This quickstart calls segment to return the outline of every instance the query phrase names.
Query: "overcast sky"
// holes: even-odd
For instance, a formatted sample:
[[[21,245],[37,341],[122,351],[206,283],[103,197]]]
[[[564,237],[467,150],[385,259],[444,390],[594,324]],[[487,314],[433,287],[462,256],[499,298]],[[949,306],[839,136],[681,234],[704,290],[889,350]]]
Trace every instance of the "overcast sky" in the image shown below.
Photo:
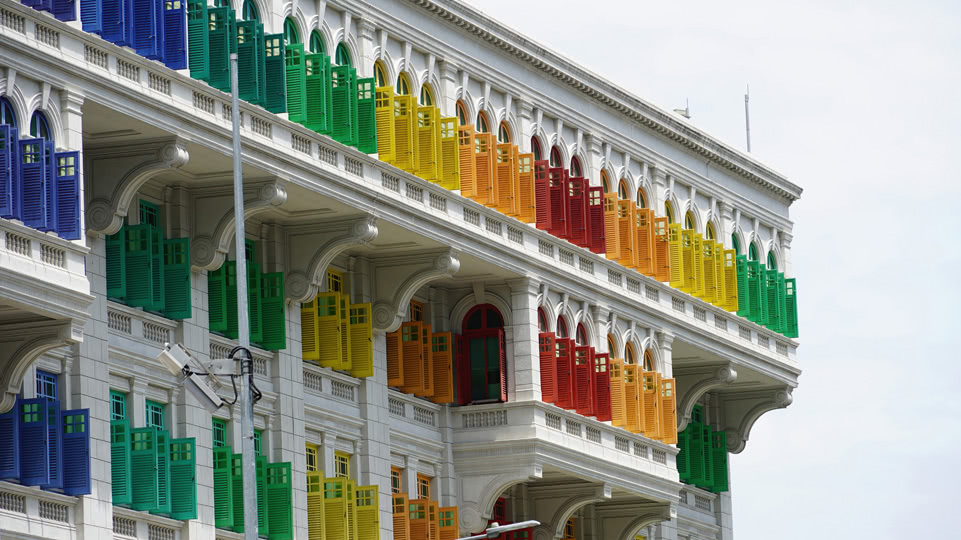
[[[803,198],[790,208],[795,225],[793,268],[798,281],[802,376],[791,407],[764,415],[753,430],[744,453],[731,457],[735,538],[745,540],[938,538],[956,537],[957,491],[961,478],[961,346],[961,250],[959,209],[961,140],[961,1],[807,0],[793,3],[772,1],[472,0],[474,6],[666,110],[682,107],[689,98],[694,124],[732,144],[744,148],[743,93],[751,85],[752,153],[804,188]]]

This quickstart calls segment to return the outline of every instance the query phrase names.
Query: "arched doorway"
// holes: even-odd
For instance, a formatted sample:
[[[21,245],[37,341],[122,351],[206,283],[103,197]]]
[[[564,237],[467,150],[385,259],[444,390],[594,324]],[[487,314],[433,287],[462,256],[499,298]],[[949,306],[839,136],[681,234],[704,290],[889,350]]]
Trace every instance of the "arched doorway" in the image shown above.
[[[464,318],[458,353],[458,402],[462,404],[496,402],[507,402],[506,348],[503,318],[497,308],[489,304],[482,304],[472,308]]]

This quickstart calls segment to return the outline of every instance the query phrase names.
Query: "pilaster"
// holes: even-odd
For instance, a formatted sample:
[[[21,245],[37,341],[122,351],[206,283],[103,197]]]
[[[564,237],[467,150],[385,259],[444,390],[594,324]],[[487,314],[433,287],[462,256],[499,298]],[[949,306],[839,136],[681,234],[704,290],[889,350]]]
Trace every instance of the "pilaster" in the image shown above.
[[[540,283],[527,277],[508,282],[511,292],[513,354],[508,356],[508,373],[514,376],[508,378],[508,400],[513,401],[541,400],[538,343],[537,307],[538,309],[537,295]]]

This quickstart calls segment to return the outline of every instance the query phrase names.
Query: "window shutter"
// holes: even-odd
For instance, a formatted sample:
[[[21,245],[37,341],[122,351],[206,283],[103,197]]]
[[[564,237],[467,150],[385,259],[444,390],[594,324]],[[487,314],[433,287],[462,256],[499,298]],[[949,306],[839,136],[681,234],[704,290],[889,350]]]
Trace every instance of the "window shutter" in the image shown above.
[[[374,485],[368,486],[359,486],[354,490],[356,519],[357,527],[356,536],[359,540],[372,539],[379,539],[380,537],[378,486]]]
[[[436,107],[417,107],[416,112],[416,131],[417,137],[416,142],[418,159],[414,169],[414,174],[428,181],[435,182],[438,178],[438,158],[437,151],[439,147],[440,127],[438,122],[439,112]]]
[[[554,403],[557,395],[557,381],[555,368],[556,364],[555,357],[555,342],[554,334],[550,332],[542,332],[538,334],[539,348],[539,361],[542,399],[545,403]]]
[[[19,150],[19,144],[17,138],[17,129],[4,124],[0,128],[0,218],[17,218],[17,200],[19,196],[16,187],[20,180],[18,172]]]
[[[714,242],[706,239],[701,239],[702,268],[701,272],[702,282],[700,298],[706,302],[714,304],[716,300],[718,291],[716,269],[715,246]]]
[[[681,256],[683,272],[680,287],[681,290],[690,294],[696,294],[697,290],[697,283],[695,267],[701,256],[696,255],[694,232],[690,229],[681,229]]]
[[[151,510],[152,513],[169,514],[171,508],[170,493],[170,465],[169,461],[170,457],[169,434],[166,430],[157,430],[156,435],[157,459],[156,464],[157,486],[158,492],[157,507]]]
[[[603,188],[598,186],[588,188],[588,219],[587,224],[589,243],[589,248],[592,252],[604,255],[606,251],[606,235],[604,209],[604,199]]]
[[[458,119],[454,117],[440,119],[440,163],[439,184],[443,187],[450,190],[457,190],[461,188],[460,179],[460,162],[458,144],[458,130],[457,125]]]
[[[653,234],[654,238],[653,261],[652,261],[654,272],[653,276],[657,281],[666,282],[670,281],[671,271],[671,265],[668,221],[666,217],[653,218]]]
[[[57,202],[58,200],[56,190],[57,186],[56,179],[57,163],[54,141],[45,141],[43,145],[44,154],[42,158],[45,164],[44,199],[45,197],[45,214],[43,220],[43,224],[37,228],[43,231],[56,231],[57,221]]]
[[[626,406],[625,398],[626,400],[624,381],[624,367],[623,360],[619,359],[610,359],[610,385],[611,421],[613,426],[618,427],[625,427],[627,419]]]
[[[645,275],[652,276],[654,268],[654,247],[653,212],[649,209],[640,208],[635,211],[636,242],[635,247],[637,266],[637,271]]]
[[[312,303],[316,305],[315,315],[316,319],[318,352],[317,357],[321,366],[339,369],[342,363],[341,330],[341,323],[339,293],[335,292],[319,293]]]
[[[412,97],[408,95],[394,95],[393,99],[394,149],[394,165],[401,169],[412,172],[417,163],[415,151],[416,147],[416,107],[413,103]]]
[[[308,302],[302,303],[300,311],[301,315],[302,357],[306,360],[311,360],[319,362],[320,356],[319,328],[318,323],[319,320],[317,311],[318,309],[316,297]]]
[[[341,293],[339,298],[340,320],[341,324],[340,328],[341,346],[341,365],[339,369],[348,371],[352,369],[352,361],[350,343],[349,293]]]
[[[619,263],[628,268],[635,268],[636,266],[636,205],[633,201],[625,200],[618,200],[618,233],[620,236],[620,254]]]
[[[639,376],[636,365],[628,364],[624,364],[623,369],[625,412],[625,423],[624,428],[633,433],[643,433],[642,422],[643,412],[641,409],[643,402],[640,396],[639,383]]]
[[[324,483],[324,516],[326,536],[326,540],[350,540],[347,534],[348,530],[347,515],[348,511],[346,486],[347,480],[343,478],[325,478]]]
[[[210,76],[210,38],[209,34],[210,24],[206,0],[187,0],[187,31],[188,65],[191,77],[200,80],[208,80]]]
[[[132,307],[147,307],[153,305],[154,293],[154,288],[152,252],[152,226],[145,224],[124,227],[126,242],[125,248],[126,304]]]
[[[320,52],[313,54],[305,54],[305,89],[306,115],[304,123],[305,127],[319,133],[327,133],[329,129],[327,111],[327,105],[329,88],[327,82],[330,67],[329,58]]]
[[[364,78],[356,80],[356,94],[357,128],[358,136],[356,142],[359,151],[369,154],[378,152],[377,138],[378,134],[375,101],[375,83],[373,78]]]
[[[693,424],[689,423],[687,428],[678,435],[678,447],[679,451],[676,457],[676,464],[680,480],[685,483],[689,481],[691,472],[690,469],[690,444],[689,440]]]
[[[434,540],[430,535],[430,523],[428,509],[430,501],[426,499],[418,499],[414,500],[410,500],[408,504],[409,510],[409,532],[411,540]]]
[[[550,187],[551,183],[549,168],[549,162],[545,160],[534,161],[534,188],[535,224],[538,229],[545,230],[549,230],[552,224]]]
[[[506,343],[504,329],[498,329],[497,333],[500,382],[500,402],[508,402],[508,377],[506,351]]]
[[[102,0],[102,31],[101,35],[104,40],[123,46],[129,44],[129,32],[130,26],[126,19],[132,19],[132,14],[125,11],[130,8],[130,4],[125,0]]]
[[[286,57],[284,36],[280,34],[264,34],[264,70],[263,74],[264,106],[268,111],[279,114],[287,111],[286,80]]]
[[[232,459],[231,446],[213,448],[213,480],[215,516],[215,526],[219,528],[231,528],[234,522],[233,512],[234,508],[232,473]]]
[[[159,490],[157,464],[157,428],[150,427],[131,429],[131,440],[130,465],[132,493],[132,502],[131,507],[136,510],[155,510],[158,506]]]
[[[738,266],[736,263],[736,252],[733,250],[722,250],[722,276],[719,274],[719,282],[723,278],[723,286],[724,298],[723,303],[720,307],[730,312],[737,312],[739,307],[739,299],[740,285],[738,277]],[[720,243],[717,248],[720,249]]]
[[[250,327],[249,334],[251,343],[255,343],[262,344],[263,338],[263,327],[262,308],[263,298],[261,266],[248,260],[246,265],[248,282],[248,315]],[[236,285],[234,296],[236,299]],[[236,305],[233,310],[236,312]]]
[[[53,0],[51,9],[51,13],[60,21],[72,21],[76,20],[76,12],[74,0]]]
[[[47,476],[47,482],[38,484],[43,487],[49,489],[61,489],[63,480],[63,463],[62,440],[60,422],[61,424],[59,402],[55,401],[47,400],[46,404],[47,426],[47,443],[48,447],[47,462],[48,475]]]
[[[456,401],[458,405],[464,405],[472,402],[471,389],[470,356],[468,349],[469,340],[459,335],[454,336],[456,358],[455,356],[456,369],[454,373],[457,387]]]
[[[451,507],[439,507],[438,512],[439,519],[438,540],[457,540],[460,536],[459,532],[458,509],[455,505]]]
[[[350,106],[352,115],[351,120],[351,136],[349,145],[357,147],[359,139],[359,115],[358,102],[359,94],[357,86],[358,80],[355,67],[349,70]]]
[[[594,416],[593,405],[594,400],[593,393],[593,364],[591,352],[591,348],[586,346],[577,346],[574,350],[575,357],[574,372],[575,401],[574,403],[576,412],[585,416]]]
[[[152,287],[152,295],[150,304],[143,307],[152,311],[161,312],[165,310],[165,288],[164,265],[164,240],[162,230],[158,227],[151,227],[150,232],[150,278],[153,282]]]
[[[26,226],[42,230],[46,229],[48,213],[47,202],[47,168],[49,164],[49,160],[44,159],[45,153],[44,139],[21,139],[19,143],[20,165],[20,204],[22,220]]]
[[[434,389],[432,401],[439,404],[452,403],[454,398],[452,362],[453,362],[453,335],[449,332],[432,334],[431,358],[433,366],[433,381]]]
[[[748,270],[747,257],[744,255],[736,255],[736,279],[737,301],[737,315],[750,319],[751,310],[750,289],[748,277]]]
[[[170,439],[169,467],[170,479],[170,498],[171,504],[170,517],[174,519],[188,520],[197,518],[196,452],[195,438]]]
[[[163,60],[167,67],[177,70],[187,68],[186,18],[186,12],[184,6],[184,0],[178,0],[166,2],[158,0],[163,13],[164,34],[163,39]]]
[[[702,461],[704,465],[704,473],[702,483],[697,486],[709,490],[713,490],[714,480],[714,463],[712,457],[711,449],[712,441],[711,437],[712,431],[709,425],[701,425],[701,451]]]
[[[508,143],[503,143],[495,145],[495,175],[496,193],[497,199],[491,202],[497,210],[511,217],[518,217],[520,210],[518,195],[517,147]]]
[[[401,353],[404,377],[404,384],[400,389],[406,393],[418,393],[422,391],[424,386],[424,362],[422,336],[424,330],[422,322],[408,322],[401,325]]]
[[[704,280],[704,258],[703,237],[698,233],[692,233],[693,261],[692,271],[693,277],[692,295],[703,298],[705,285]]]
[[[293,122],[304,123],[306,119],[306,79],[304,49],[304,44],[288,44],[285,51],[287,105],[288,119]]]
[[[348,65],[331,66],[331,100],[333,113],[330,134],[335,140],[344,144],[352,144],[353,126],[352,127],[353,112],[351,107],[353,103],[352,98],[356,93],[351,84],[350,69]]]
[[[388,379],[388,386],[401,387],[405,385],[404,368],[404,364],[402,358],[402,348],[401,333],[399,330],[386,334],[386,351]]]
[[[713,270],[715,287],[714,296],[712,303],[716,306],[724,309],[727,302],[727,290],[725,276],[724,257],[725,259],[723,244],[716,242],[712,242],[713,266]]]
[[[784,320],[784,281],[783,274],[774,269],[766,270],[768,302],[768,314],[769,314],[767,327],[772,330],[778,332],[782,331]]]
[[[415,395],[422,397],[431,397],[434,393],[433,361],[432,332],[432,326],[424,323],[421,338],[422,369],[423,375],[423,382],[420,392],[414,391]]]
[[[713,469],[713,480],[712,491],[716,493],[724,492],[729,490],[728,473],[728,457],[726,431],[711,432],[711,457]]]
[[[393,162],[395,158],[395,144],[394,140],[395,136],[394,113],[394,96],[393,87],[389,86],[385,86],[376,88],[375,101],[376,129],[377,146],[378,158],[382,161],[389,163]]]
[[[132,492],[130,462],[131,439],[128,419],[122,420],[111,420],[110,425],[111,479],[113,504],[123,505],[132,504]]]
[[[785,280],[785,317],[784,336],[791,338],[798,338],[798,333],[797,296],[796,278],[789,278]]]
[[[555,372],[557,384],[557,392],[554,404],[564,409],[574,409],[573,382],[573,360],[574,350],[573,341],[568,338],[555,338]]]
[[[641,379],[640,398],[643,402],[641,409],[643,415],[642,419],[642,425],[643,433],[647,438],[657,439],[661,439],[662,428],[660,425],[661,414],[659,409],[660,401],[660,374],[654,371],[646,371],[641,374]]]
[[[323,473],[318,471],[306,472],[307,508],[308,540],[325,540],[326,536],[324,524],[324,510]]]
[[[106,266],[107,297],[113,299],[123,299],[126,295],[126,254],[125,227],[122,227],[116,234],[106,236],[105,241]]]
[[[372,338],[371,303],[349,304],[349,331],[351,362],[351,375],[355,377],[372,377],[374,374]]]
[[[91,493],[90,468],[89,409],[62,411],[60,425],[62,441],[63,459],[63,492],[68,495],[86,495]]]
[[[593,390],[594,402],[594,416],[601,422],[611,421],[612,417],[610,384],[611,385],[609,370],[610,370],[610,357],[608,353],[597,353],[592,351],[593,367],[594,375],[593,380],[594,386]]]
[[[438,540],[439,536],[439,520],[438,503],[434,501],[431,501],[428,506],[429,531],[431,540]]]
[[[567,186],[566,171],[561,168],[548,168],[549,182],[549,188],[550,223],[547,231],[551,234],[559,238],[564,238],[567,230],[566,226],[567,214]]]
[[[688,435],[687,442],[687,456],[689,472],[689,483],[699,486],[704,484],[705,471],[704,454],[705,454],[701,430],[707,428],[698,422],[692,422],[685,431]]]
[[[46,485],[49,481],[49,457],[47,399],[22,399],[17,401],[17,407],[20,413],[19,435],[20,443],[20,482],[25,485]]]
[[[231,51],[231,25],[234,24],[231,10],[225,6],[217,8],[208,8],[209,29],[208,33],[209,75],[207,80],[212,87],[230,93],[230,72],[229,55]]]
[[[262,334],[262,346],[267,350],[273,351],[285,349],[287,344],[286,339],[286,313],[285,308],[286,302],[284,290],[284,274],[280,272],[262,274],[261,278],[262,294],[261,308]]]
[[[80,13],[83,31],[101,35],[103,31],[104,14],[103,9],[103,2],[100,0],[80,0]]]
[[[758,324],[763,324],[767,319],[766,306],[767,308],[764,284],[763,273],[757,261],[747,261],[747,284],[750,291],[749,296],[750,305],[748,319]]]
[[[231,497],[233,521],[232,528],[235,532],[244,532],[244,495],[243,478],[242,453],[232,453],[230,459],[230,471]]]
[[[496,204],[497,198],[495,176],[495,140],[491,133],[474,133],[475,182],[475,191],[473,199],[480,204]]]
[[[671,378],[661,379],[659,392],[660,400],[658,404],[661,415],[661,441],[667,444],[677,444],[676,398],[675,387],[675,379]]]
[[[492,509],[491,513],[491,517],[490,521],[505,524],[507,520],[506,515],[507,515],[506,508],[506,501],[503,497],[499,497],[495,502]]]
[[[20,477],[20,446],[19,407],[15,405],[13,409],[4,414],[0,414],[0,480],[17,479]]]
[[[621,257],[620,248],[620,239],[618,223],[618,216],[617,193],[605,193],[603,202],[604,206],[605,249],[606,257],[611,260],[619,261]]]
[[[567,222],[566,237],[568,241],[578,246],[585,247],[586,241],[586,206],[585,179],[578,177],[568,179],[568,214],[569,218]]]
[[[266,483],[267,513],[269,536],[272,540],[292,540],[293,534],[291,463],[287,462],[266,464]]]
[[[392,494],[392,500],[393,536],[394,540],[411,540],[409,518],[408,508],[409,506],[408,499],[406,494]]]
[[[164,242],[164,269],[163,273],[164,285],[164,315],[171,319],[189,319],[192,315],[191,290],[191,270],[189,254],[189,238],[181,238],[177,239],[169,239]]]
[[[136,49],[137,54],[153,59],[157,58],[160,52],[158,48],[160,35],[162,31],[162,26],[157,16],[158,12],[156,1],[140,1],[131,1],[128,5],[132,7],[133,13],[132,23],[133,27],[133,38],[132,47]]]
[[[683,290],[685,279],[682,239],[682,231],[679,224],[669,224],[668,229],[669,249],[670,271],[670,286]]]
[[[216,332],[223,332],[227,330],[226,295],[227,297],[226,284],[226,277],[228,262],[222,265],[218,269],[208,273],[208,313],[210,330]]]
[[[465,197],[471,198],[475,197],[477,193],[476,178],[476,163],[474,157],[474,129],[470,126],[458,126],[458,149],[460,176],[460,186],[461,194]]]
[[[535,192],[534,169],[534,156],[530,153],[526,153],[517,155],[517,195],[518,219],[525,223],[535,223],[536,217]]]
[[[257,27],[258,23],[253,20],[245,20],[236,22],[237,27],[238,83],[239,99],[247,101],[254,104],[261,103],[263,97],[260,92],[260,63],[263,59],[262,45],[258,39]]]
[[[80,240],[79,205],[79,152],[73,152],[60,152],[55,154],[55,165],[56,220],[54,227],[57,233],[63,238],[70,240]]]

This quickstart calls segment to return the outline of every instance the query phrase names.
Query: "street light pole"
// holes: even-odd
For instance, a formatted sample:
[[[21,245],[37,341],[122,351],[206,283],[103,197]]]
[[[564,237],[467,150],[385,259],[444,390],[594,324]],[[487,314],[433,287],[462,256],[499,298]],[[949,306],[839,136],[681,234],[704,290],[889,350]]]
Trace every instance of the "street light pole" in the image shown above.
[[[244,202],[241,151],[238,76],[238,53],[231,53],[230,58],[232,101],[233,177],[234,191],[235,243],[238,341],[245,357],[240,363],[241,385],[240,396],[241,412],[243,501],[244,515],[244,540],[258,540],[257,494],[256,487],[256,465],[254,451],[253,405],[252,394],[252,363],[249,351],[248,288],[246,264],[245,239]]]

